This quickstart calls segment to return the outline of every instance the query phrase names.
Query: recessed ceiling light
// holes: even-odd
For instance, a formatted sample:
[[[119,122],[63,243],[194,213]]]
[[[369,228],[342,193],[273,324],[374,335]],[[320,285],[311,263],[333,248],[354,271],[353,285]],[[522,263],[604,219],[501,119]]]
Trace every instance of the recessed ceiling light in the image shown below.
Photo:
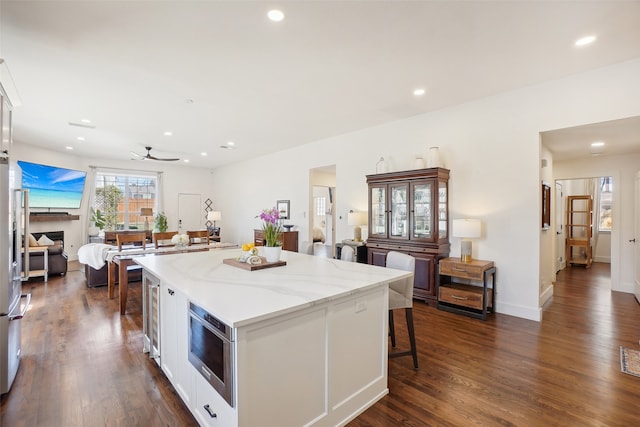
[[[166,136],[171,136],[174,134],[170,131],[165,131],[163,134]]]
[[[423,88],[418,88],[413,91],[414,96],[423,96],[426,92],[427,91]]]
[[[228,141],[227,144],[229,146],[234,146],[235,144],[236,143],[232,141]]]
[[[185,164],[186,163],[189,163],[189,159],[184,159]]]
[[[581,47],[579,46],[584,46],[588,45],[592,43],[596,40],[596,36],[592,35],[588,36],[586,36],[579,39],[575,42],[575,46]]]
[[[88,124],[91,123],[91,120],[87,119],[81,119],[81,122],[84,123]]]
[[[71,146],[66,146],[65,148],[68,150],[73,150],[73,147]]]
[[[283,20],[285,16],[283,12],[281,10],[273,9],[268,12],[267,15],[270,20],[274,22],[279,22]]]
[[[591,143],[591,147],[601,147],[605,145],[605,143],[600,141],[596,142]]]
[[[207,156],[207,153],[205,152],[201,152],[201,156]]]
[[[76,138],[78,139],[76,140],[81,141],[85,141],[85,138],[80,136]]]

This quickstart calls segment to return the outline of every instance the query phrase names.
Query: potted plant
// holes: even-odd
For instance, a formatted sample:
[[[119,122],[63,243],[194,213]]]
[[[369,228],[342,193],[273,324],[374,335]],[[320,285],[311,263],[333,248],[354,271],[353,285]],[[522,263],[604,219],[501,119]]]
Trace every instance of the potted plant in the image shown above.
[[[105,225],[105,218],[99,209],[95,210],[91,207],[91,223],[93,224],[89,229],[89,235],[94,236],[99,234],[103,229]]]
[[[270,209],[264,209],[257,217],[263,221],[263,229],[265,242],[263,250],[268,263],[279,261],[282,248],[282,243],[281,239],[282,229],[279,219],[279,212],[275,207]]]
[[[166,232],[168,227],[167,222],[167,218],[164,212],[159,212],[155,217],[155,229],[160,232]]]

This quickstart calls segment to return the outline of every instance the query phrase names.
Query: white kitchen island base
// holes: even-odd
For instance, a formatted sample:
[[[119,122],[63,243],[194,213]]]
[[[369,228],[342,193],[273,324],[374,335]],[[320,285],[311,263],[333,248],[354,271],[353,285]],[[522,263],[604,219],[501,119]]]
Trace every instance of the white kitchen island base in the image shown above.
[[[201,425],[232,427],[340,426],[347,423],[387,393],[388,282],[399,279],[412,279],[411,273],[299,254],[288,253],[288,266],[275,269],[249,272],[222,264],[222,258],[236,253],[227,249],[223,255],[208,253],[143,258],[141,262],[147,275],[151,273],[161,280],[161,298],[177,297],[175,313],[161,313],[161,326],[168,322],[175,322],[175,338],[161,332],[160,361],[166,348],[175,350],[167,350],[177,367],[161,365],[170,380]],[[228,404],[190,364],[183,338],[189,327],[187,300],[199,304],[233,328],[234,388],[233,407]],[[230,303],[238,305],[235,315]]]

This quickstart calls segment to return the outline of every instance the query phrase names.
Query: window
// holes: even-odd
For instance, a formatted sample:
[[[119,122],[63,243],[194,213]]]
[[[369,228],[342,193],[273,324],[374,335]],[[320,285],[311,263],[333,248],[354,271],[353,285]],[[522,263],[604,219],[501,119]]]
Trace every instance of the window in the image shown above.
[[[100,210],[105,219],[105,228],[113,230],[145,229],[145,218],[140,215],[142,208],[152,208],[155,215],[157,211],[156,198],[158,191],[158,181],[157,176],[151,176],[133,172],[128,173],[124,172],[118,173],[110,171],[108,172],[96,171],[95,188],[93,206],[94,211]],[[149,228],[154,229],[153,218],[149,216]]]
[[[612,177],[601,177],[599,180],[599,195],[598,218],[598,230],[601,231],[610,232],[612,227]]]
[[[324,216],[326,213],[326,197],[316,197],[314,198],[315,208],[315,214],[319,216]]]

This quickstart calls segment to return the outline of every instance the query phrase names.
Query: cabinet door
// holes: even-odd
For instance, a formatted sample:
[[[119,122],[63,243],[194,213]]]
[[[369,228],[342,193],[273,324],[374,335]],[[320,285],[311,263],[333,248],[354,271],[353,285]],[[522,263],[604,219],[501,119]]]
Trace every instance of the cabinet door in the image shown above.
[[[389,230],[389,238],[394,239],[407,240],[409,235],[409,197],[408,184],[404,183],[402,184],[389,184],[388,188],[390,213]]]
[[[441,181],[438,184],[438,193],[437,197],[438,203],[438,236],[439,240],[448,240],[448,186],[447,182]]]
[[[381,266],[383,267],[386,266],[386,256],[389,250],[369,247],[368,250],[368,263],[372,265]]]
[[[412,226],[411,231],[411,240],[434,241],[434,235],[433,200],[434,182],[425,180],[416,182],[411,184],[410,192],[412,205],[410,218]]]
[[[165,374],[172,384],[175,384],[175,375],[177,364],[177,347],[176,314],[176,302],[175,291],[170,287],[162,283],[160,290],[160,307],[161,319],[160,338],[161,348],[161,367]]]
[[[160,303],[159,299],[160,285],[159,279],[144,270],[142,287],[143,295],[143,336],[144,334],[143,351],[149,353],[149,357],[153,358],[159,365],[160,349]]]
[[[435,275],[435,255],[432,254],[418,253],[411,252],[410,255],[415,257],[414,289],[414,297],[422,299],[427,298],[432,298],[436,296]]]
[[[369,222],[369,236],[375,236],[385,238],[387,237],[387,189],[386,185],[379,185],[377,186],[371,186],[369,195],[370,199]]]

